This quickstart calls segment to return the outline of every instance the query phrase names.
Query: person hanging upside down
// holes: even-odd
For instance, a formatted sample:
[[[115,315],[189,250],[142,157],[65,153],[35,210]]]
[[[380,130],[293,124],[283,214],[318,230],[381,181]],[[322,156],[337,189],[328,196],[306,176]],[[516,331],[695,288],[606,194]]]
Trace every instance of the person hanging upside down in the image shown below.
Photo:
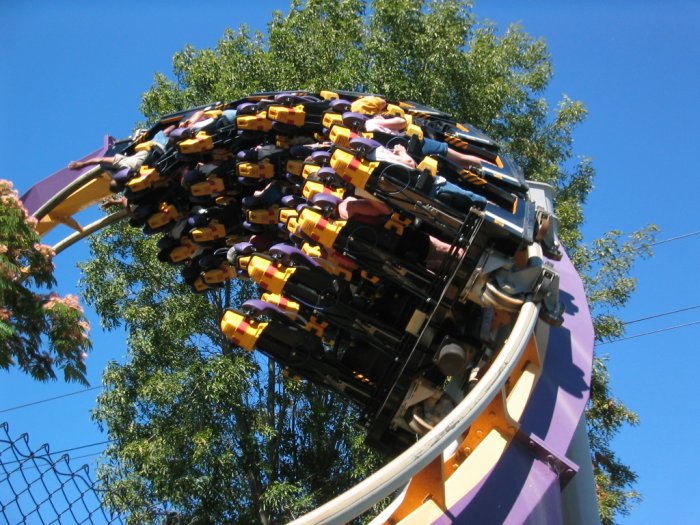
[[[387,106],[387,102],[378,97],[364,97],[355,102],[356,108],[371,116],[364,124],[365,130],[369,132],[379,132],[403,136],[407,125],[407,120],[400,116],[385,116],[381,113]],[[475,156],[462,153],[449,147],[447,143],[428,138],[424,138],[421,145],[421,156],[440,155],[465,168],[478,168],[488,161]]]
[[[428,193],[429,197],[437,200],[460,211],[467,210],[472,206],[476,206],[482,208],[486,205],[487,199],[482,196],[461,187],[456,184],[450,182],[443,176],[437,174],[432,187]],[[392,150],[382,146],[378,147],[367,156],[371,160],[380,161],[404,165],[412,169],[416,169],[416,164],[403,145],[395,145]]]
[[[451,245],[413,228],[409,228],[404,231],[396,251],[398,255],[402,256],[408,259],[425,265],[428,270],[435,271],[439,269],[445,258],[451,252]],[[337,207],[338,218],[345,220],[354,219],[359,222],[375,223],[382,222],[393,213],[391,208],[384,203],[374,198],[366,198],[346,197]],[[381,221],[376,220],[382,217]],[[456,255],[461,256],[461,252]]]
[[[137,171],[141,167],[148,156],[149,151],[148,150],[138,151],[131,155],[116,154],[108,157],[96,157],[82,161],[72,161],[68,163],[68,168],[74,170],[79,170],[87,166],[102,165],[104,169],[108,169],[115,171],[127,168],[133,171]],[[165,133],[160,130],[151,140],[157,144],[164,148],[167,143],[167,137]]]

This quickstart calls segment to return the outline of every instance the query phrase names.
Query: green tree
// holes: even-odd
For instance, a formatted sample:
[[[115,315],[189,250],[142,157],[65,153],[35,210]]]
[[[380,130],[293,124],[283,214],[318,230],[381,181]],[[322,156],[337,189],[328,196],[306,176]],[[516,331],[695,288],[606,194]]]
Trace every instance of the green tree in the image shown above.
[[[281,378],[274,365],[228,348],[217,328],[223,307],[243,293],[234,287],[204,296],[189,295],[171,268],[154,262],[154,246],[129,229],[122,228],[106,233],[91,244],[96,258],[86,265],[86,293],[110,327],[123,322],[129,330],[130,358],[126,365],[111,365],[105,376],[106,389],[95,415],[113,439],[102,474],[113,506],[131,509],[134,520],[150,521],[158,513],[170,512],[207,521],[265,522],[288,518],[345,487],[375,463],[359,444],[359,434],[351,432],[352,411],[342,400]],[[615,316],[636,285],[628,276],[636,248],[649,245],[651,231],[637,232],[631,245],[612,234],[590,247],[582,243],[583,208],[595,174],[590,159],[574,159],[571,133],[587,114],[583,105],[564,96],[554,109],[542,97],[553,71],[545,44],[513,25],[502,34],[490,23],[476,21],[468,2],[453,0],[307,0],[294,0],[288,13],[274,13],[266,34],[227,30],[214,49],[183,48],[173,59],[173,78],[157,73],[153,87],[144,95],[142,110],[149,123],[168,112],[218,100],[234,100],[255,91],[342,89],[381,93],[396,99],[411,99],[443,109],[459,120],[477,125],[498,140],[524,168],[527,177],[555,186],[561,240],[585,276],[599,339],[620,334],[623,326]],[[637,495],[630,489],[635,475],[609,451],[609,440],[624,423],[635,423],[635,416],[610,396],[604,362],[597,359],[589,418],[602,514],[608,524],[618,512],[627,512]],[[306,453],[327,460],[311,475],[297,468]],[[321,478],[331,473],[343,483],[330,487]]]
[[[89,327],[76,297],[69,295],[62,297],[54,292],[40,293],[36,289],[49,288],[55,284],[52,261],[54,254],[50,247],[40,243],[39,235],[36,230],[36,219],[28,215],[11,183],[0,179],[0,306],[0,366],[4,370],[16,365],[24,372],[41,381],[56,379],[56,370],[62,370],[65,380],[87,384],[85,361],[90,345],[87,335]]]
[[[355,483],[367,469],[377,467],[376,457],[363,446],[361,435],[355,427],[356,416],[348,402],[304,383],[285,378],[272,360],[230,346],[218,324],[231,300],[241,301],[252,294],[249,285],[239,281],[205,295],[196,295],[179,279],[179,268],[161,263],[156,257],[158,249],[153,239],[144,239],[142,231],[120,223],[90,240],[93,258],[83,265],[86,300],[95,305],[107,329],[123,324],[128,328],[129,361],[124,365],[110,364],[103,377],[105,391],[100,395],[94,416],[112,440],[98,475],[107,488],[107,503],[115,510],[130,513],[130,523],[150,523],[168,518],[183,523],[277,523],[309,509]]]

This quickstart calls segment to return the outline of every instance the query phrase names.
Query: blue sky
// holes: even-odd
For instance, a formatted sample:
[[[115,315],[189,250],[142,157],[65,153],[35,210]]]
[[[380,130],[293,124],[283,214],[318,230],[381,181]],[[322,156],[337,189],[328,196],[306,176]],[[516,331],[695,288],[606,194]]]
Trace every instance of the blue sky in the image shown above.
[[[475,13],[505,29],[508,23],[519,22],[529,34],[546,39],[556,72],[546,95],[552,106],[565,94],[586,104],[590,117],[575,131],[575,154],[592,157],[597,172],[595,188],[586,206],[585,238],[589,241],[613,228],[629,233],[652,222],[660,226],[659,241],[700,231],[696,202],[700,189],[697,162],[700,79],[700,2],[656,1],[476,0]],[[0,4],[0,69],[5,77],[0,86],[4,123],[0,128],[0,177],[12,180],[21,192],[70,162],[100,147],[104,134],[125,137],[139,119],[140,95],[150,87],[155,71],[169,73],[172,55],[188,43],[198,48],[213,46],[226,28],[247,24],[254,29],[264,29],[273,9],[287,10],[287,1],[262,1],[254,4],[224,1],[198,2],[63,2],[6,0]],[[697,483],[692,481],[700,466],[696,435],[700,429],[694,389],[700,357],[699,324],[601,346],[598,353],[608,355],[614,393],[641,416],[640,427],[625,430],[615,441],[616,452],[640,474],[637,487],[645,499],[622,524],[694,523]],[[105,440],[89,417],[97,389],[8,412],[12,407],[82,390],[78,385],[36,383],[13,371],[0,373],[0,421],[8,421],[13,436],[27,432],[34,447],[46,442],[54,452]],[[640,288],[620,316],[630,321],[700,304],[700,286],[695,275],[700,248],[700,234],[657,245],[654,258],[639,263],[634,270]],[[99,386],[101,370],[109,359],[124,360],[125,347],[122,333],[101,334],[98,319],[90,312],[94,347],[88,362],[92,386]],[[74,265],[88,254],[83,244],[56,258],[61,293],[78,293],[79,274]],[[628,337],[700,320],[700,308],[629,325]],[[72,451],[77,463],[92,462],[101,445]]]

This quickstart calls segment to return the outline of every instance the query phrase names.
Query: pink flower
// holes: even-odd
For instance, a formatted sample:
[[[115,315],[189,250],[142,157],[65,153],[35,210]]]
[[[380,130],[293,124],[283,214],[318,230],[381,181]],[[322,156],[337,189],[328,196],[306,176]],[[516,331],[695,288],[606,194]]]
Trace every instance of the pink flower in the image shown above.
[[[60,302],[57,297],[51,297],[43,304],[43,308],[47,310],[51,310],[54,306]]]
[[[48,299],[44,302],[43,307],[45,309],[50,310],[58,304],[65,304],[64,299],[54,292],[50,292]]]
[[[66,306],[80,312],[83,312],[83,310],[79,303],[79,301],[77,297],[71,294],[67,294],[64,299],[63,301]]]
[[[88,322],[86,321],[80,321],[78,324],[81,329],[82,329],[84,334],[86,335],[88,334],[90,330],[90,326]]]

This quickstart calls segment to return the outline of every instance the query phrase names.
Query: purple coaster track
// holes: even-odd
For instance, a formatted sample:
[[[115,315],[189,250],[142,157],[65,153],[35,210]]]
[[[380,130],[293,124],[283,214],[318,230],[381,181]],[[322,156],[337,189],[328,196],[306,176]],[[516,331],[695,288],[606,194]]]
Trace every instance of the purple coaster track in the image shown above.
[[[517,439],[512,442],[497,465],[482,482],[448,510],[435,524],[450,525],[473,523],[488,524],[517,524],[560,525],[564,523],[562,499],[562,487],[575,473],[578,468],[566,456],[589,397],[592,365],[594,333],[582,281],[565,253],[562,260],[553,264],[560,277],[561,300],[565,306],[564,322],[561,327],[551,329],[542,374],[522,417]]]
[[[21,198],[22,201],[29,214],[33,215],[43,206],[56,195],[67,187],[81,175],[92,168],[86,167],[80,170],[73,170],[68,168],[64,168],[39,182],[29,189]],[[105,152],[113,145],[114,141],[113,137],[105,136],[103,146],[99,149],[87,155],[79,160],[87,160],[96,157],[104,156]]]

